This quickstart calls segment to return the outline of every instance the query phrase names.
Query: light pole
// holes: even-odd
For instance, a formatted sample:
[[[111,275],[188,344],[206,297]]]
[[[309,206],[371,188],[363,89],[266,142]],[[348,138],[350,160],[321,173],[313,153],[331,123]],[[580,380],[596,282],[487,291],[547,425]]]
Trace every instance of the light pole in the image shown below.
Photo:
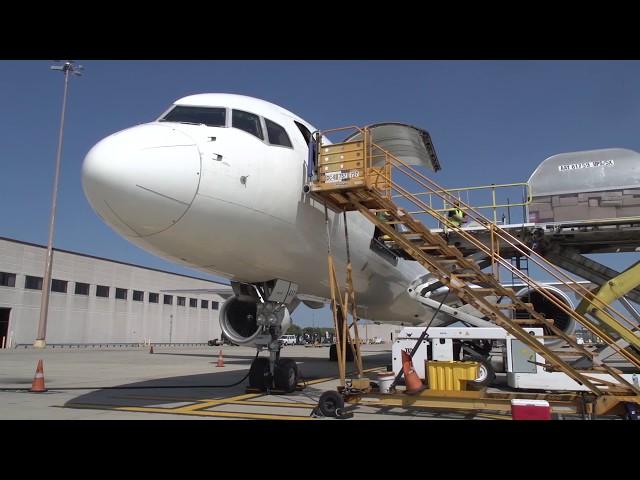
[[[73,61],[66,61],[61,65],[56,65],[49,67],[53,70],[63,71],[64,75],[64,89],[58,145],[52,199],[47,250],[44,275],[42,285],[42,290],[40,314],[37,336],[33,346],[39,348],[43,348],[47,345],[45,339],[46,335],[47,319],[51,278],[52,254],[52,247],[55,223],[58,184],[60,171],[62,145],[68,85],[68,79],[70,74],[81,75],[82,66],[78,66],[74,65]]]

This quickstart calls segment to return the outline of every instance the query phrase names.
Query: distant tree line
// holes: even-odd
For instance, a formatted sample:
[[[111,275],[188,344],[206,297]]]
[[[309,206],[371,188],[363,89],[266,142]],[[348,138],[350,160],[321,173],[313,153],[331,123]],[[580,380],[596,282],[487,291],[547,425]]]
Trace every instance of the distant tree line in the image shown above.
[[[314,333],[323,336],[328,332],[333,335],[335,329],[326,327],[308,327],[302,328],[298,325],[292,324],[285,333],[290,334],[298,336],[306,334],[313,335]]]

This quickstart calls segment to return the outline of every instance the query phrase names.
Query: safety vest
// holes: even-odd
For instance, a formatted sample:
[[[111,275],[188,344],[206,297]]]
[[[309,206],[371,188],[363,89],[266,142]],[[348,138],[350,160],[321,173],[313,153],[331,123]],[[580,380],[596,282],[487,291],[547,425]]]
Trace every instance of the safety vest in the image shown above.
[[[464,217],[464,213],[461,209],[457,208],[450,210],[449,214],[449,218],[452,223],[457,226],[461,225],[462,220]]]

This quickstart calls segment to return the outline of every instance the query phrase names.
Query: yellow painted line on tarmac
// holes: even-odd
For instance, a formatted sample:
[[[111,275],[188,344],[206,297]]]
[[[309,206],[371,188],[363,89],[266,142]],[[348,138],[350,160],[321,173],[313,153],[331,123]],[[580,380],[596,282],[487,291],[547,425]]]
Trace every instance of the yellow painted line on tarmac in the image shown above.
[[[202,401],[198,403],[193,405],[189,405],[173,409],[173,411],[180,413],[188,413],[194,411],[235,402],[236,401],[245,400],[250,398],[254,398],[261,395],[259,394],[245,394],[236,396],[220,399]]]
[[[113,410],[139,412],[148,413],[160,413],[186,415],[204,416],[249,419],[285,420],[309,420],[310,416],[277,415],[279,414],[264,414],[237,412],[229,412],[207,411],[200,410],[186,411],[178,411],[181,409],[165,409],[149,407],[118,407]]]
[[[332,377],[326,377],[309,381],[307,381],[303,382],[307,385],[311,385],[315,384],[322,383],[334,380],[336,380],[340,377],[334,376]],[[363,373],[366,373],[387,368],[384,366],[378,366],[380,367],[375,367],[367,369],[363,369]],[[357,372],[349,372],[345,375],[348,376],[352,375]]]
[[[303,416],[272,414],[265,414],[238,412],[222,412],[197,410],[187,411],[178,411],[179,409],[152,407],[119,407],[110,405],[98,404],[72,404],[65,406],[61,406],[61,408],[88,409],[97,410],[116,411],[142,413],[154,413],[167,414],[184,415],[203,416],[228,418],[251,419],[278,420],[311,420],[310,416]]]
[[[114,398],[130,400],[145,400],[164,401],[164,403],[179,402],[205,402],[219,400],[217,399],[212,399],[206,398],[206,399],[191,397],[171,397],[149,396],[119,396]]]
[[[280,407],[304,408],[308,409],[312,409],[316,407],[318,403],[310,404],[312,403],[294,402],[280,402],[258,401],[240,401],[227,402],[230,404],[237,405],[269,406]]]
[[[175,397],[159,397],[137,396],[117,397],[123,399],[151,400],[158,401],[165,401],[165,403],[169,403],[172,401],[178,401],[185,402],[192,401],[194,405],[187,405],[180,407],[174,407],[177,408],[196,407],[200,408],[205,404],[221,402],[219,403],[265,406],[296,407],[303,408],[313,408],[318,405],[316,403],[294,402],[288,402],[284,401],[280,402],[276,402],[247,400],[246,398],[253,398],[267,395],[257,394],[250,394],[254,397],[239,398],[243,396],[240,396],[217,399],[190,399]]]
[[[250,394],[244,394],[236,396],[231,397],[209,398],[183,397],[150,396],[134,395],[113,397],[120,399],[147,400],[167,401],[164,403],[177,402],[208,402],[225,401],[231,399],[236,399],[243,396],[247,395],[251,395],[258,396],[263,394],[261,393],[254,393]]]
[[[504,415],[486,414],[480,413],[476,415],[478,417],[494,419],[501,420],[512,420],[511,416]]]

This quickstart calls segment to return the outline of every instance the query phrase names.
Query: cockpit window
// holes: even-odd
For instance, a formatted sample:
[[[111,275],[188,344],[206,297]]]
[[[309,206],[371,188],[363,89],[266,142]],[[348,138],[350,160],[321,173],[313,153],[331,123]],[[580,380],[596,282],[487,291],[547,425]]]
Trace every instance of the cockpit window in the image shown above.
[[[247,132],[261,139],[264,139],[259,117],[257,115],[247,112],[239,110],[233,110],[232,115],[232,126]]]
[[[197,124],[203,124],[208,126],[221,127],[225,127],[226,108],[221,108],[199,107],[178,105],[161,119],[160,121],[176,122],[180,123]]]
[[[292,147],[291,142],[284,128],[276,123],[269,120],[265,118],[265,122],[269,141],[270,144],[283,146],[288,147]]]

